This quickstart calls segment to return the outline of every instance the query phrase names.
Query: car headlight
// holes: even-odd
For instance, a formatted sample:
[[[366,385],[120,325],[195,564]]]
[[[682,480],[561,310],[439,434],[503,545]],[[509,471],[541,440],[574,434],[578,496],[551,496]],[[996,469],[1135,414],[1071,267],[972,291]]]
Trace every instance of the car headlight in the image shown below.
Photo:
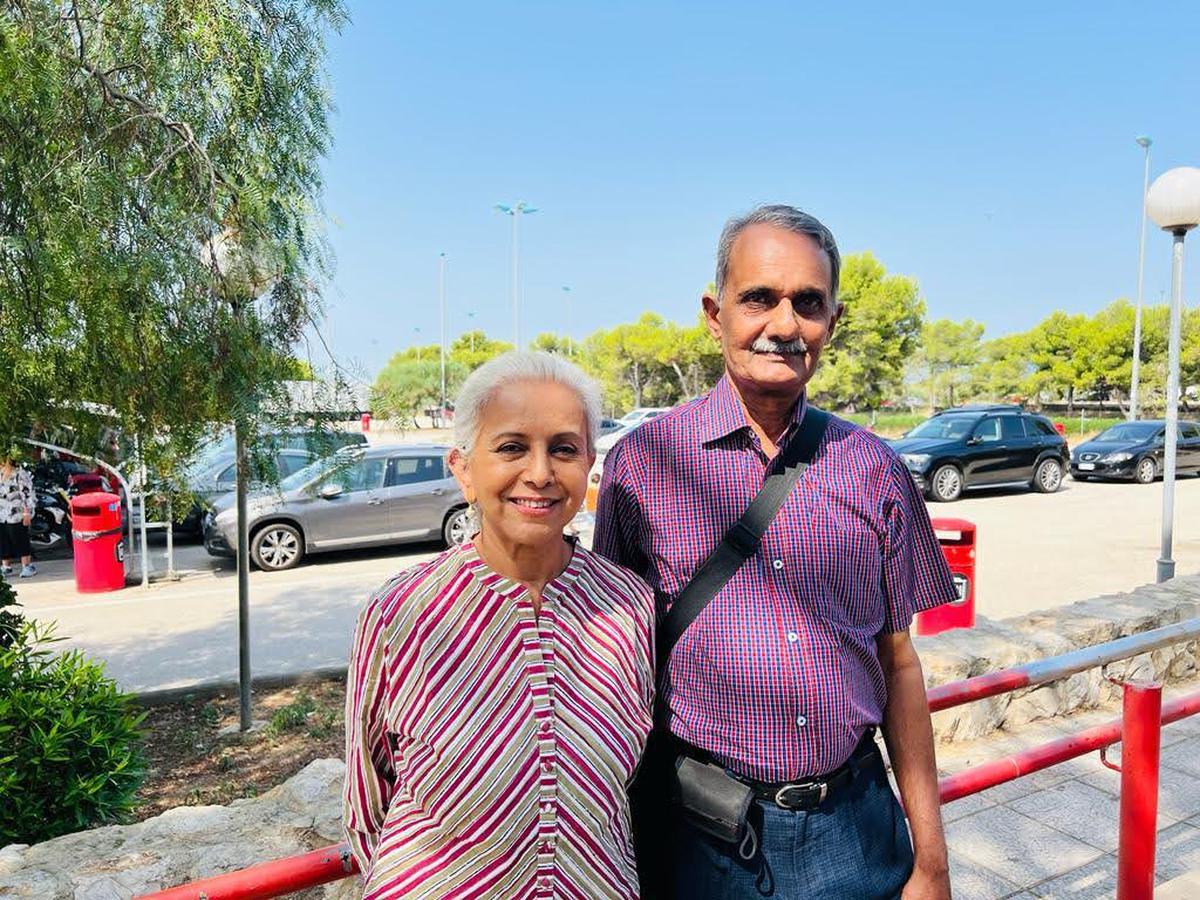
[[[905,453],[901,455],[905,463],[911,468],[921,469],[930,461],[930,454],[914,453]]]
[[[1126,461],[1132,459],[1133,454],[1126,452],[1114,452],[1103,457],[1101,461],[1108,463],[1117,463]]]

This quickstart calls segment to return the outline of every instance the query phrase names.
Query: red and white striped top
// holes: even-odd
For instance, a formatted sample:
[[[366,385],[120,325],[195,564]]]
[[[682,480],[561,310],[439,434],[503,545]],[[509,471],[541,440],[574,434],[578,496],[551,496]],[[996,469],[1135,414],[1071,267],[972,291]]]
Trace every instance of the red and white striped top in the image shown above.
[[[470,542],[397,576],[374,595],[358,618],[347,689],[345,823],[349,841],[366,881],[363,898],[636,898],[637,888],[626,791],[650,730],[653,693],[653,595],[645,583],[626,570],[576,545],[566,570],[544,588],[540,613],[536,617],[527,588],[490,570]]]

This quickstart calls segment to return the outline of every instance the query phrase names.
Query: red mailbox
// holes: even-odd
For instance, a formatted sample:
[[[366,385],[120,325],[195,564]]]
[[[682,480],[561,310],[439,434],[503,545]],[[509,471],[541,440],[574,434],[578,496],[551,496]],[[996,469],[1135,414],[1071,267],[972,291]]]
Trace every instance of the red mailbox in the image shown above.
[[[120,496],[103,492],[92,492],[72,497],[71,507],[76,589],[82,593],[105,592],[125,587],[124,545],[122,538],[122,519]]]
[[[364,433],[370,431],[371,421],[371,413],[361,413],[361,429]]]
[[[957,594],[957,600],[936,608],[918,613],[916,617],[916,634],[927,636],[958,628],[972,628],[975,620],[976,544],[976,525],[966,520],[954,518],[934,518],[932,524],[951,572]]]

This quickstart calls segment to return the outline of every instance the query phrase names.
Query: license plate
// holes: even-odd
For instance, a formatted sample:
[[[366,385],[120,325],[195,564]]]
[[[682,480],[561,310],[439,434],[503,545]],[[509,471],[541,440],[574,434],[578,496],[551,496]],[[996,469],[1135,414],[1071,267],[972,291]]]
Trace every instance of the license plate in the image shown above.
[[[1095,463],[1088,462],[1086,463],[1080,463],[1077,467],[1082,471],[1090,471],[1095,469]]]

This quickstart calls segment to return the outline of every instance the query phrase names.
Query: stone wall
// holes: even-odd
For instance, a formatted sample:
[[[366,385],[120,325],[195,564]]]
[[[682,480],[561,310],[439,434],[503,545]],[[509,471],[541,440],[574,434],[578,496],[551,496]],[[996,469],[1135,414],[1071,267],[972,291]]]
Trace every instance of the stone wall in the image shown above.
[[[13,844],[0,850],[0,898],[119,900],[335,844],[342,840],[340,795],[346,767],[339,759],[316,760],[288,781],[257,798],[238,800],[227,806],[179,807],[134,825],[104,827],[68,835],[31,846]],[[355,876],[293,896],[347,900],[361,895],[361,881]]]
[[[1183,576],[1159,585],[1146,585],[1128,593],[1108,595],[1000,621],[979,617],[975,629],[951,631],[935,637],[915,639],[929,687],[1056,655],[1200,616],[1200,576]],[[1095,707],[1116,699],[1121,690],[1106,677],[1154,678],[1167,682],[1195,676],[1200,659],[1197,641],[1174,645],[1100,668],[1093,668],[1059,682],[1006,694],[936,713],[933,717],[935,734],[940,743],[977,738],[999,728],[1016,729],[1027,722]]]

